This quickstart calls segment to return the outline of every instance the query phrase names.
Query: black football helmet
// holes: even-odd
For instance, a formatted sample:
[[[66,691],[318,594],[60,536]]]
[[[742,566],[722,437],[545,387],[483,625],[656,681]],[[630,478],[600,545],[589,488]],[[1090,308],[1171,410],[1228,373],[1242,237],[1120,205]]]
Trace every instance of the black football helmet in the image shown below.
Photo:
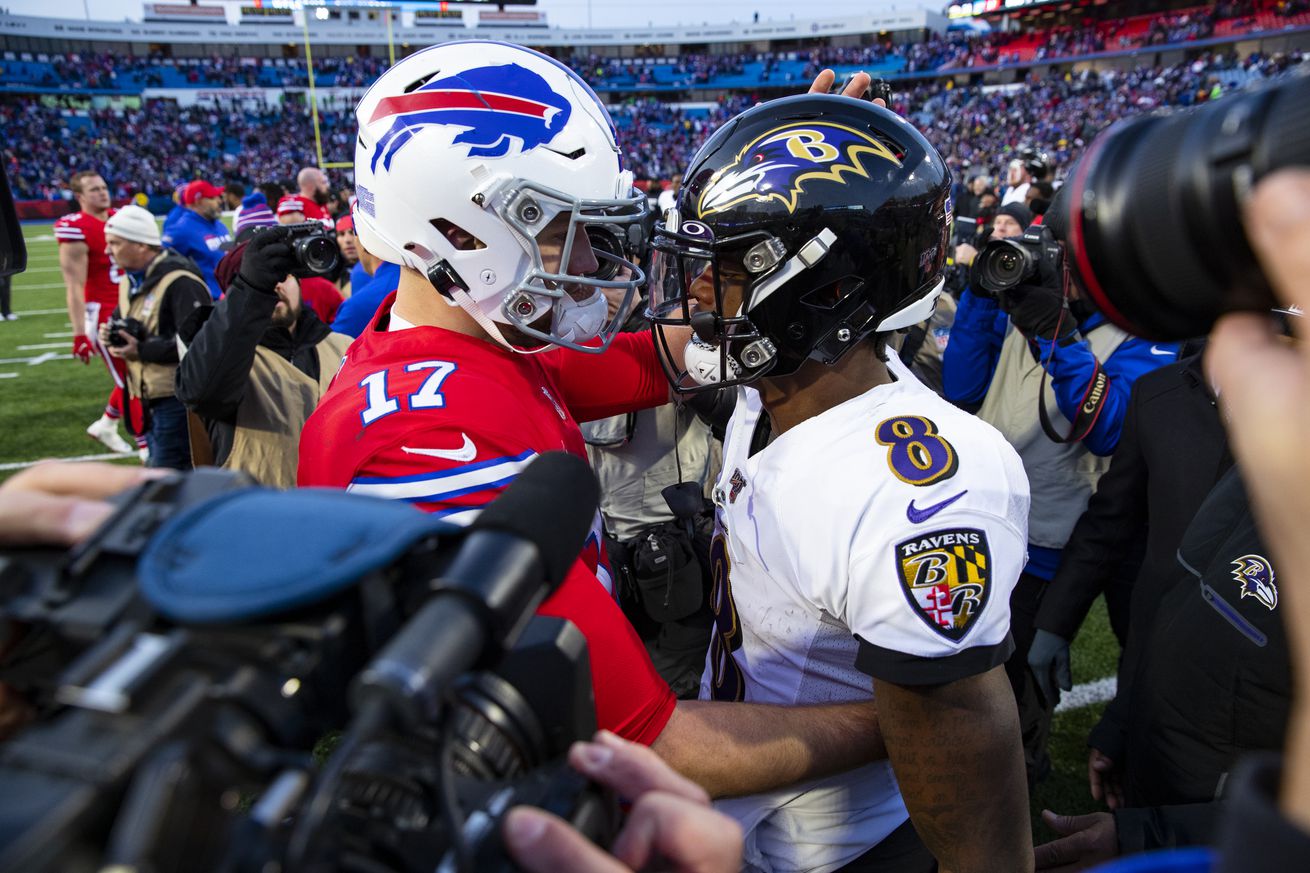
[[[668,353],[667,327],[692,325],[695,336],[686,349],[687,367],[681,374],[665,370],[675,390],[686,393],[794,373],[809,358],[831,366],[869,335],[908,327],[929,317],[940,292],[948,242],[950,174],[937,150],[906,120],[870,102],[827,95],[806,95],[770,101],[740,114],[715,133],[697,153],[686,173],[676,206],[656,225],[648,315],[658,344]]]
[[[1024,146],[1019,149],[1017,158],[1028,173],[1036,180],[1044,180],[1050,170],[1051,160],[1047,154],[1032,146]]]

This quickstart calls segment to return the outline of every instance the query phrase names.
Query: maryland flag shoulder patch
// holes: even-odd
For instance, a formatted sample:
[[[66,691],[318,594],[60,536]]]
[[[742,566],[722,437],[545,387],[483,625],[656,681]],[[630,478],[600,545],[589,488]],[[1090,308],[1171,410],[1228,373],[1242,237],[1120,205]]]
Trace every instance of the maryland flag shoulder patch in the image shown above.
[[[981,529],[954,528],[930,532],[899,543],[895,550],[896,567],[902,590],[913,612],[933,631],[953,642],[960,642],[976,623],[986,605],[991,589],[992,562],[986,535]]]

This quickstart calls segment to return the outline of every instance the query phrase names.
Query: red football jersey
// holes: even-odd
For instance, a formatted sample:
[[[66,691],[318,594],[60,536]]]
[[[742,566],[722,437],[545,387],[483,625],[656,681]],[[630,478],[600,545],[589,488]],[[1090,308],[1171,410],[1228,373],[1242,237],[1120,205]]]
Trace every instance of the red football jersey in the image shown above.
[[[301,196],[305,206],[304,213],[306,221],[318,220],[323,221],[329,218],[329,216],[325,209],[310,197]]]
[[[591,420],[668,402],[668,390],[650,334],[620,334],[603,356],[554,349],[537,355],[516,354],[490,342],[429,325],[387,333],[393,293],[348,352],[340,370],[301,434],[298,485],[346,488],[355,493],[407,501],[457,524],[469,524],[538,453],[565,450],[585,458],[585,445],[575,419]],[[540,614],[566,618],[578,626],[588,640],[599,726],[634,741],[650,744],[663,728],[676,703],[673,694],[655,670],[641,642],[613,599],[598,516],[593,532],[562,586],[538,609]]]
[[[118,302],[118,284],[124,274],[108,255],[105,234],[105,222],[83,212],[76,212],[60,217],[54,225],[54,234],[59,244],[83,242],[88,246],[87,276],[84,293],[85,301],[100,303],[103,311],[112,311]],[[113,215],[116,210],[110,209],[107,217]]]

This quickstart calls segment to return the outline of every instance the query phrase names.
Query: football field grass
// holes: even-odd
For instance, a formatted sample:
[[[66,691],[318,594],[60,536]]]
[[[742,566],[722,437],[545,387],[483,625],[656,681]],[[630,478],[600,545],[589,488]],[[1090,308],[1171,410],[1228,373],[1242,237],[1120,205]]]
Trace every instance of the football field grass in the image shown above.
[[[85,435],[85,427],[101,415],[112,382],[98,358],[86,366],[71,356],[71,334],[51,223],[24,225],[28,249],[28,271],[13,278],[13,308],[20,319],[0,322],[0,481],[39,459],[109,456],[105,448]],[[1097,702],[1056,714],[1051,743],[1054,771],[1035,791],[1032,798],[1036,836],[1040,842],[1052,837],[1036,818],[1043,806],[1068,815],[1089,812],[1100,808],[1087,793],[1085,738],[1104,705]],[[1087,684],[1113,676],[1118,652],[1102,601],[1098,601],[1073,648],[1074,683]],[[118,456],[119,463],[139,463],[134,456]],[[939,741],[950,744],[953,738],[944,734]]]
[[[85,428],[101,415],[113,384],[103,363],[97,357],[85,365],[71,355],[72,329],[67,316],[64,287],[58,264],[58,254],[50,223],[23,225],[28,248],[28,267],[24,273],[13,277],[12,308],[20,317],[15,321],[0,321],[0,479],[12,474],[15,466],[43,458],[107,455],[109,450],[85,434]],[[125,462],[138,463],[135,455]]]

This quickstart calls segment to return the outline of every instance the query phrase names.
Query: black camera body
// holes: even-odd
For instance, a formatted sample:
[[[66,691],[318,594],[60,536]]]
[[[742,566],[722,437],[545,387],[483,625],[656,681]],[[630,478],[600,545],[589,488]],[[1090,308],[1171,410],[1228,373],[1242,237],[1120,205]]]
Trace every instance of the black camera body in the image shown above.
[[[146,336],[146,330],[144,324],[136,318],[113,316],[106,322],[107,332],[107,344],[111,347],[120,348],[126,346],[127,342],[119,335],[119,331],[126,333],[139,343],[143,342]]]
[[[122,869],[244,871],[328,871],[513,870],[500,839],[499,819],[515,804],[548,808],[600,843],[613,838],[619,819],[615,798],[569,768],[564,757],[571,742],[590,738],[596,729],[587,646],[580,631],[566,620],[532,615],[542,587],[531,564],[519,571],[488,556],[521,555],[524,541],[492,530],[458,532],[383,501],[344,503],[346,496],[270,492],[229,471],[204,470],[151,481],[120,501],[120,510],[88,540],[68,553],[45,548],[0,552],[0,627],[23,629],[8,641],[0,679],[21,692],[37,711],[35,720],[0,749],[0,873]],[[217,566],[233,576],[239,609],[281,590],[277,580],[303,578],[308,553],[320,548],[319,567],[340,562],[341,542],[377,541],[382,532],[410,526],[410,546],[291,603],[236,617],[169,617],[147,570],[156,556],[169,568],[167,590],[177,592],[199,579],[201,601],[225,584],[211,573]],[[337,529],[315,547],[305,541],[276,569],[250,554],[249,538],[276,518],[301,516],[312,529],[312,501],[326,499]],[[388,680],[409,663],[451,680],[431,687],[433,705],[411,719],[386,696]],[[486,607],[511,621],[475,634],[468,618],[489,591]],[[436,639],[423,621],[436,615],[450,640]],[[396,643],[418,637],[432,643],[417,650]],[[249,546],[237,557],[226,551],[233,540]],[[356,513],[354,524],[340,523],[340,512]],[[538,591],[524,599],[509,589]]]
[[[977,255],[971,268],[970,281],[971,289],[981,296],[994,297],[1024,283],[1058,281],[1063,272],[1063,251],[1061,245],[1049,228],[1039,225],[1032,225],[1019,238],[991,239]]]
[[[298,266],[293,272],[298,278],[334,276],[340,269],[342,258],[334,233],[320,221],[307,221],[301,223],[281,226],[287,233],[287,242],[291,247]]]

